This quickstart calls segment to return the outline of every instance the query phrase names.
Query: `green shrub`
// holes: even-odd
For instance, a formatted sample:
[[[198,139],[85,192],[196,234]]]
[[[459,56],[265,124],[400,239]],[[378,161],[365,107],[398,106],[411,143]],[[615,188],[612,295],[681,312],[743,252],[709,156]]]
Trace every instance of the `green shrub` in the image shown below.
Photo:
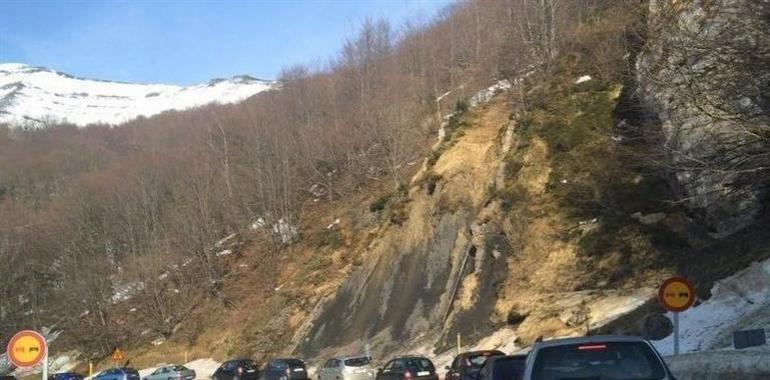
[[[369,208],[370,212],[378,212],[383,210],[387,204],[388,200],[389,200],[389,196],[381,196],[373,201],[369,204]]]

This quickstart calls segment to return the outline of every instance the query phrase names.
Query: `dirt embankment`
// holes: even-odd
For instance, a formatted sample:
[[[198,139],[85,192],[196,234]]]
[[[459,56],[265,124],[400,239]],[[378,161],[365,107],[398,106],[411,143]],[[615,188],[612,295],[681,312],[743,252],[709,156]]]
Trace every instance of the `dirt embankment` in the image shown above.
[[[329,347],[352,350],[359,349],[366,341],[375,352],[387,352],[399,349],[400,342],[439,334],[452,304],[458,280],[468,272],[461,270],[466,255],[475,253],[472,226],[488,197],[499,161],[500,140],[496,137],[507,124],[511,107],[502,96],[484,108],[471,111],[466,116],[467,126],[447,142],[440,157],[416,175],[401,207],[405,208],[406,218],[400,225],[392,224],[382,231],[364,255],[364,264],[350,276],[314,323],[300,349],[305,356],[315,356]]]

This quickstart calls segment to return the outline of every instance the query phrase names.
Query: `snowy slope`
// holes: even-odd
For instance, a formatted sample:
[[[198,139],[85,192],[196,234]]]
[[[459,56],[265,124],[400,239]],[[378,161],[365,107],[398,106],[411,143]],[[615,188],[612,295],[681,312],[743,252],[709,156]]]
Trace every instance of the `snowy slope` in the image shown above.
[[[133,84],[78,78],[49,69],[13,63],[0,64],[0,123],[8,123],[14,126],[26,121],[38,121],[42,120],[65,121],[81,126],[97,123],[120,124],[141,116],[151,116],[167,110],[181,110],[212,103],[234,103],[271,88],[274,83],[245,76],[238,76],[224,80],[213,80],[209,83],[186,87],[160,84]]]
[[[680,349],[682,353],[694,352],[728,348],[732,346],[732,335],[733,331],[755,328],[765,328],[770,326],[770,260],[754,264],[748,268],[715,283],[712,289],[712,297],[698,306],[680,314]],[[673,338],[670,336],[662,340],[653,343],[662,354],[670,356],[673,352]]]

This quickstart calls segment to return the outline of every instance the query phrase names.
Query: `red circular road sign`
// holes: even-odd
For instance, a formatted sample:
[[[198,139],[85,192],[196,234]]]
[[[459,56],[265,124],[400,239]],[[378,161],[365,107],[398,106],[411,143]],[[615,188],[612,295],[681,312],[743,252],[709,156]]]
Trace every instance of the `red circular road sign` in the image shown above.
[[[663,282],[659,289],[659,299],[664,308],[672,312],[682,312],[690,308],[694,304],[696,296],[695,290],[693,284],[688,280],[682,277],[673,277]]]
[[[47,345],[44,337],[36,331],[30,330],[24,330],[13,336],[9,342],[7,348],[7,355],[10,362],[17,367],[32,367],[43,361],[46,355]]]

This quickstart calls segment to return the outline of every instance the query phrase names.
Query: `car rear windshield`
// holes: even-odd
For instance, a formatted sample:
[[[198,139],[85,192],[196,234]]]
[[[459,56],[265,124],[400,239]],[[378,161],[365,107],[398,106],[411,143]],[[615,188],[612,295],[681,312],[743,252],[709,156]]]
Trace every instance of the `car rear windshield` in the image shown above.
[[[285,362],[289,367],[293,369],[296,368],[305,368],[305,366],[304,362],[298,359],[289,359],[285,360]]]
[[[526,360],[525,356],[513,356],[509,357],[503,357],[495,359],[493,370],[493,380],[517,380],[521,378],[524,371]]]
[[[405,368],[420,371],[431,371],[431,372],[435,371],[435,367],[431,361],[425,358],[409,358],[405,359],[404,358]]]
[[[123,368],[123,371],[128,374],[131,375],[138,375],[138,371],[132,368]]]
[[[534,364],[532,380],[538,380],[582,379],[623,380],[656,380],[665,378],[665,371],[659,359],[647,344],[640,342],[610,342],[608,343],[594,343],[576,344],[554,347],[546,347],[537,352]]]
[[[245,369],[256,369],[257,367],[256,363],[252,360],[244,360],[239,362],[238,361],[237,365],[244,368]]]
[[[359,357],[357,358],[350,358],[345,360],[344,362],[345,366],[352,367],[358,367],[365,366],[370,364],[370,359],[366,357]]]
[[[482,367],[488,358],[497,354],[497,352],[493,351],[487,352],[481,352],[471,355],[467,356],[465,359],[465,366],[469,368],[478,369]]]
[[[183,371],[188,369],[184,366],[180,365],[175,365],[177,366],[173,366],[170,368],[174,371]]]

